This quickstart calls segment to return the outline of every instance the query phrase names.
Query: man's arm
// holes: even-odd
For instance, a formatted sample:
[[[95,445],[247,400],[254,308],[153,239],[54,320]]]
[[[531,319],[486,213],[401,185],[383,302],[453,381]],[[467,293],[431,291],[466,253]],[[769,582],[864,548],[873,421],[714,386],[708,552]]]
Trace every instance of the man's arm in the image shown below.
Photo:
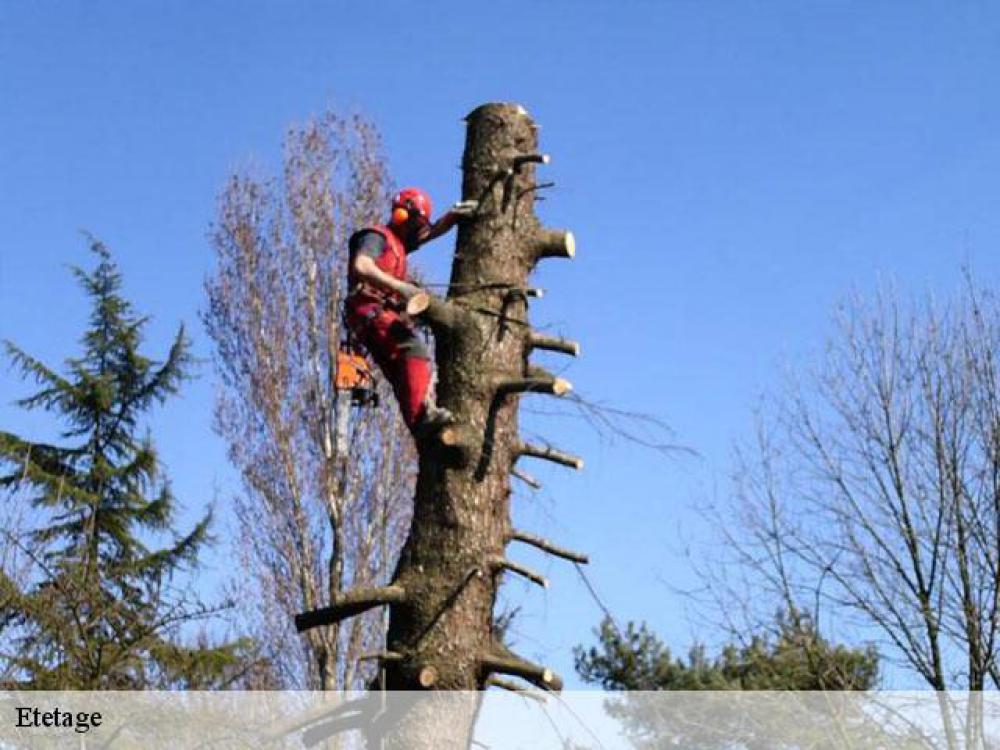
[[[406,299],[417,291],[416,287],[398,279],[387,273],[378,267],[377,260],[384,250],[385,240],[380,233],[372,230],[364,230],[351,237],[350,250],[351,254],[350,267],[351,273],[356,280],[386,292],[396,293]]]
[[[456,203],[448,212],[432,225],[422,228],[417,235],[417,247],[446,233],[462,219],[474,216],[478,208],[478,202],[473,200]]]
[[[404,299],[408,299],[420,289],[415,285],[399,280],[380,269],[370,256],[358,253],[352,261],[352,270],[357,279],[380,289],[393,292],[399,295]]]

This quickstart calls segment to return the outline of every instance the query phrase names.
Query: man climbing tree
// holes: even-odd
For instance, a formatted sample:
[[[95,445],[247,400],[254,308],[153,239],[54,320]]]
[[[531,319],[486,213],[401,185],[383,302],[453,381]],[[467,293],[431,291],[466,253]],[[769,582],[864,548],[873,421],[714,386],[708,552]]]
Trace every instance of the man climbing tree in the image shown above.
[[[576,244],[569,231],[543,227],[534,214],[534,198],[545,185],[535,180],[535,166],[549,161],[538,151],[537,127],[522,106],[500,103],[483,105],[468,115],[462,194],[476,218],[460,225],[447,297],[441,298],[395,283],[403,281],[405,254],[394,244],[390,290],[406,300],[406,314],[428,321],[435,335],[435,358],[440,376],[438,396],[456,419],[437,433],[438,439],[418,441],[419,465],[411,526],[394,571],[384,585],[344,590],[328,606],[304,611],[294,618],[299,632],[321,630],[380,606],[389,607],[389,624],[384,651],[373,655],[380,662],[380,684],[391,691],[452,691],[448,710],[428,713],[423,705],[388,725],[382,719],[366,728],[379,732],[388,747],[468,748],[476,706],[473,691],[509,684],[504,676],[517,677],[545,690],[559,690],[562,681],[549,667],[530,662],[509,650],[495,626],[494,605],[503,576],[513,573],[545,586],[545,578],[507,556],[506,547],[515,541],[579,563],[587,558],[513,526],[510,516],[511,478],[521,457],[536,458],[579,469],[583,460],[552,447],[524,442],[518,430],[518,404],[523,393],[564,396],[572,386],[529,360],[531,353],[541,349],[576,355],[577,343],[534,331],[528,319],[528,301],[541,295],[527,278],[544,258],[573,258]],[[414,237],[418,245],[431,206],[411,205],[426,217],[411,219],[406,194],[399,195],[411,228],[377,232],[385,245]],[[364,714],[332,719],[321,729],[326,735],[363,722]],[[414,393],[409,419],[420,420]],[[433,235],[440,225],[427,225],[425,238]]]
[[[407,278],[407,256],[424,244],[446,233],[462,217],[472,215],[478,204],[473,200],[457,204],[437,222],[431,223],[432,203],[427,193],[417,188],[405,188],[393,198],[389,225],[371,226],[360,230],[351,237],[348,281],[350,292],[345,305],[346,318],[351,331],[364,345],[393,387],[403,419],[411,430],[417,432],[448,423],[452,418],[448,411],[434,404],[430,386],[432,373],[429,350],[403,311],[406,301],[419,291]]]

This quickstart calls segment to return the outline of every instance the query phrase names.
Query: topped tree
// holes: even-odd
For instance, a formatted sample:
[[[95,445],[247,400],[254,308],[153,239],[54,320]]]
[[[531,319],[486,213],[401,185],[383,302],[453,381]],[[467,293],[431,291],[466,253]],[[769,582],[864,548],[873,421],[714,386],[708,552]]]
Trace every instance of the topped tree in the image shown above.
[[[156,451],[148,434],[140,435],[140,421],[152,405],[177,392],[191,365],[190,344],[181,325],[165,360],[159,363],[138,352],[146,322],[120,294],[121,276],[105,246],[92,238],[91,247],[99,262],[94,271],[72,270],[92,302],[89,326],[82,337],[83,355],[68,360],[62,375],[8,341],[4,345],[13,364],[39,384],[41,389],[16,403],[26,409],[41,409],[55,414],[62,426],[60,445],[30,441],[0,430],[0,485],[11,499],[24,498],[45,522],[19,538],[9,534],[5,542],[34,564],[25,581],[0,570],[0,599],[3,603],[0,638],[13,653],[13,687],[44,689],[122,689],[219,686],[234,670],[243,642],[214,647],[187,647],[178,640],[178,627],[210,615],[213,610],[172,590],[171,581],[187,565],[194,565],[208,538],[210,511],[185,535],[172,532],[176,504],[168,480],[161,475]],[[172,537],[167,547],[150,548],[148,536],[165,533]]]
[[[510,512],[511,476],[536,484],[518,465],[521,459],[540,459],[579,469],[583,460],[547,445],[524,442],[518,428],[518,405],[525,395],[563,396],[572,386],[530,360],[537,348],[575,356],[579,347],[573,342],[544,335],[531,328],[528,305],[541,294],[528,280],[537,264],[548,258],[572,258],[576,247],[571,232],[542,227],[533,210],[538,191],[547,185],[536,180],[536,169],[549,159],[538,151],[538,128],[526,111],[516,104],[491,103],[468,114],[461,200],[478,202],[477,214],[459,227],[447,297],[441,298],[421,292],[408,299],[407,313],[428,323],[434,331],[439,403],[455,416],[455,423],[418,441],[419,469],[411,528],[392,577],[384,586],[347,591],[329,607],[300,614],[295,621],[300,630],[328,625],[380,605],[390,607],[386,651],[376,655],[382,665],[382,685],[391,690],[477,691],[491,686],[514,687],[509,677],[546,690],[559,690],[562,680],[545,665],[533,663],[509,650],[495,624],[494,606],[502,580],[512,574],[546,586],[546,579],[517,561],[516,541],[580,563],[587,558],[513,527]],[[468,748],[476,701],[455,699],[445,717],[411,712],[385,735],[386,747]]]

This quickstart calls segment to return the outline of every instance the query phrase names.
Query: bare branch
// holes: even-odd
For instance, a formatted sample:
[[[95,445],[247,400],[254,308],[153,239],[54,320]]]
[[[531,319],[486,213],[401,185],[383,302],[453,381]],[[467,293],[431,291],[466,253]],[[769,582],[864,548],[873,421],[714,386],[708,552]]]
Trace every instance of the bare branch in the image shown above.
[[[529,474],[515,467],[511,469],[511,475],[528,485],[535,490],[539,490],[543,487],[541,483]]]
[[[540,703],[546,703],[546,696],[542,693],[527,689],[523,686],[508,680],[495,676],[491,676],[486,681],[487,685],[516,693],[520,696],[534,700]]]
[[[572,390],[572,384],[567,380],[542,372],[538,372],[526,377],[520,377],[498,376],[494,378],[494,385],[499,395],[503,396],[512,394],[529,392],[560,396],[564,395]]]
[[[527,567],[498,555],[492,555],[488,558],[488,562],[494,570],[506,570],[521,576],[546,589],[549,584],[545,577]]]
[[[560,547],[545,539],[537,535],[515,529],[509,536],[509,541],[517,541],[531,545],[548,553],[576,563],[586,564],[590,561],[586,555],[579,553]]]
[[[549,446],[542,446],[531,444],[523,441],[518,448],[518,456],[526,456],[546,460],[566,466],[580,471],[584,465],[583,459],[558,450]]]
[[[576,357],[580,355],[580,346],[578,342],[554,336],[550,336],[533,331],[528,335],[528,343],[529,349],[539,349],[557,352]]]
[[[567,395],[566,400],[576,407],[578,413],[598,434],[612,438],[620,438],[668,456],[673,456],[679,453],[696,456],[697,452],[690,447],[669,441],[674,433],[664,420],[654,415],[628,410],[589,400],[579,393]]]
[[[376,607],[404,601],[406,596],[404,589],[396,584],[379,588],[357,589],[342,593],[333,605],[294,616],[296,631],[301,632],[318,626],[331,624]]]
[[[513,170],[518,171],[525,165],[530,163],[541,164],[547,164],[551,161],[549,154],[532,153],[530,154],[521,154],[511,159],[510,166]]]
[[[499,645],[497,651],[480,656],[480,666],[488,674],[495,673],[510,674],[521,678],[545,690],[559,692],[563,684],[561,678],[550,669],[523,659],[513,654]]]

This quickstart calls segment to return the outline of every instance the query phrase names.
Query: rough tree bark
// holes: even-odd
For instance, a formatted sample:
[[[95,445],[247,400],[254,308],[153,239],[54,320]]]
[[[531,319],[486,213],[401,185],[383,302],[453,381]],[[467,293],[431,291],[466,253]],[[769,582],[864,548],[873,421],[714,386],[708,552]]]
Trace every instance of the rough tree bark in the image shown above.
[[[390,621],[383,663],[386,689],[472,691],[485,689],[497,675],[513,675],[545,689],[559,690],[562,681],[548,669],[515,656],[495,637],[493,609],[503,573],[517,574],[544,585],[545,580],[507,557],[506,546],[517,540],[574,560],[586,559],[512,527],[509,509],[511,473],[522,455],[580,468],[580,460],[549,447],[529,446],[518,435],[518,401],[526,391],[559,397],[570,389],[570,383],[529,364],[531,349],[544,348],[575,355],[576,344],[537,335],[528,324],[528,298],[538,295],[528,285],[529,274],[542,258],[574,256],[573,234],[541,227],[534,213],[535,166],[548,160],[537,152],[537,127],[522,107],[511,104],[485,104],[468,115],[461,198],[480,201],[478,216],[460,226],[447,299],[421,293],[411,300],[407,312],[430,323],[435,335],[439,402],[455,414],[457,424],[417,444],[420,458],[412,524],[393,577],[384,587],[346,595],[342,606],[299,615],[299,629],[355,614],[360,608],[389,605]],[[474,700],[461,708],[452,702],[450,712],[464,730],[418,741],[419,727],[401,728],[408,746],[466,747],[475,707]],[[453,711],[469,711],[464,723]]]

